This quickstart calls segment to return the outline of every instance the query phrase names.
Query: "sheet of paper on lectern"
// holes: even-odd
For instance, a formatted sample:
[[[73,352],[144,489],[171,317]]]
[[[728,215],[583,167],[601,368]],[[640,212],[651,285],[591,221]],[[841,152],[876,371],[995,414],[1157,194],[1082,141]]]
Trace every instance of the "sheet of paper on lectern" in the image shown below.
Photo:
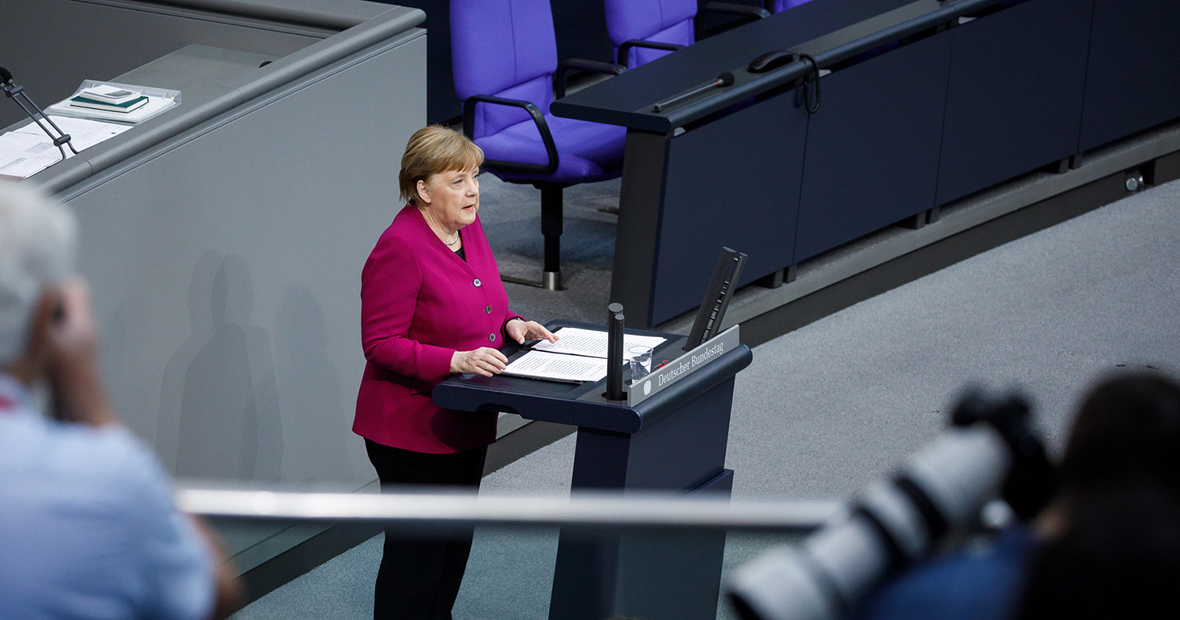
[[[569,382],[597,381],[605,377],[607,370],[606,360],[590,357],[531,351],[511,362],[502,373],[506,375]]]
[[[606,331],[567,327],[563,327],[554,333],[560,338],[556,343],[542,341],[533,346],[533,351],[542,351],[554,353],[560,353],[591,357],[606,358],[608,349],[608,336]],[[634,346],[644,346],[653,349],[667,339],[656,336],[646,336],[626,334],[624,338],[624,348],[630,348]]]

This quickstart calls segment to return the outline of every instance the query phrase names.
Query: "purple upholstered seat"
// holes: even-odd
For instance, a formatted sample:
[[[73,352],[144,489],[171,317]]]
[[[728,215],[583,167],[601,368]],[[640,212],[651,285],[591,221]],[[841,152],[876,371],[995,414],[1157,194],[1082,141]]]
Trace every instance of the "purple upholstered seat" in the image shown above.
[[[622,151],[625,129],[577,120],[549,116],[547,120],[560,156],[558,168],[549,178],[558,182],[591,182],[612,179],[621,175]],[[528,163],[545,164],[547,160],[546,151],[538,136],[538,131],[531,120],[512,125],[493,135],[487,136],[477,141],[489,159],[518,161]],[[531,175],[496,174],[507,179],[532,179]]]
[[[553,76],[558,64],[551,9],[548,0],[451,0],[452,57],[456,91],[462,100],[481,95],[528,101],[540,111],[557,147],[558,163],[556,170],[548,174],[498,169],[491,163],[487,169],[505,180],[569,184],[615,178],[621,174],[626,128],[555,117],[548,113],[553,97]],[[549,159],[536,123],[522,108],[490,103],[479,103],[475,108],[473,127],[467,129],[489,159],[544,165]]]
[[[554,30],[549,0],[450,0],[450,11],[453,73],[456,91],[464,103],[464,130],[485,152],[484,168],[506,181],[531,184],[541,190],[541,228],[544,239],[544,266],[541,287],[561,289],[560,260],[560,237],[563,229],[562,188],[573,184],[611,179],[621,176],[626,128],[555,117],[548,112],[554,96],[554,73],[559,71]],[[570,67],[616,74],[623,69],[609,63],[566,60],[558,76]],[[505,276],[504,280],[536,284]]]
[[[641,40],[675,44],[685,46],[692,44],[695,40],[694,29],[694,19],[697,13],[697,0],[604,0],[607,27],[609,36],[617,52],[620,45],[629,40]],[[631,69],[672,52],[663,50],[632,47],[627,51],[627,58],[618,58],[619,62]]]

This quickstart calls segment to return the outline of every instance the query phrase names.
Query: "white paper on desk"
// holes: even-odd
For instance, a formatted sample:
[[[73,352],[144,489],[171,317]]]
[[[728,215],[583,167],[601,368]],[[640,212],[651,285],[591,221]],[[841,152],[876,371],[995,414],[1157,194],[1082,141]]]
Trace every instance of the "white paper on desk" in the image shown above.
[[[506,375],[561,381],[572,381],[576,382],[597,381],[605,377],[607,370],[606,359],[531,351],[510,363],[502,373]]]
[[[61,131],[71,136],[71,143],[77,151],[81,151],[118,135],[133,127],[129,125],[52,115],[48,118],[56,124]],[[43,130],[34,123],[31,122],[12,132],[27,135],[37,136],[52,147],[52,143]]]
[[[0,136],[0,152],[16,154],[22,154],[33,157],[56,155],[57,159],[61,159],[60,151],[44,133],[39,136],[18,131],[11,131]]]
[[[560,337],[556,343],[551,343],[543,340],[533,346],[533,350],[593,357],[606,358],[608,349],[608,335],[606,331],[585,329],[570,327],[563,327],[554,333]],[[624,338],[624,348],[629,348],[635,345],[639,345],[654,348],[665,341],[665,338],[654,336],[645,336],[626,334]]]
[[[60,154],[55,151],[48,155],[38,156],[25,153],[0,150],[0,177],[18,180],[22,180],[29,177],[61,160]]]

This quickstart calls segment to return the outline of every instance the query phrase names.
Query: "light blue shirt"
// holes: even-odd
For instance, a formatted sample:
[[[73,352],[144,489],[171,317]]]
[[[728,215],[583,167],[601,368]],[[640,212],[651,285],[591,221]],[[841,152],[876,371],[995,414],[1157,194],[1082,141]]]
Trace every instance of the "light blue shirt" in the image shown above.
[[[189,620],[208,617],[212,612],[215,594],[213,556],[190,518],[175,509],[169,480],[152,453],[124,427],[115,423],[101,428],[58,422],[37,414],[23,385],[0,373],[0,618],[28,620],[85,618],[91,620],[157,618]]]

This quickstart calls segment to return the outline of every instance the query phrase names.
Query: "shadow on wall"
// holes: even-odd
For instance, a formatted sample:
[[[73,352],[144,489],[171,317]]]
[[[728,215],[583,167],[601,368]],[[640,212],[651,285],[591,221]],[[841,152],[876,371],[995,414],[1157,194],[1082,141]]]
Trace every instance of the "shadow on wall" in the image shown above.
[[[327,327],[323,310],[311,290],[300,284],[291,284],[283,291],[274,321],[277,374],[284,432],[283,479],[296,482],[341,481],[353,479],[345,442],[351,424],[351,413],[342,406],[339,372],[329,359],[327,349]]]
[[[244,258],[236,253],[222,256],[209,250],[199,258],[190,282],[188,304],[192,333],[166,363],[161,392],[160,420],[156,443],[162,459],[177,476],[226,480],[276,481],[280,479],[283,445],[279,401],[269,336],[264,328],[250,324],[254,293],[252,281]]]

